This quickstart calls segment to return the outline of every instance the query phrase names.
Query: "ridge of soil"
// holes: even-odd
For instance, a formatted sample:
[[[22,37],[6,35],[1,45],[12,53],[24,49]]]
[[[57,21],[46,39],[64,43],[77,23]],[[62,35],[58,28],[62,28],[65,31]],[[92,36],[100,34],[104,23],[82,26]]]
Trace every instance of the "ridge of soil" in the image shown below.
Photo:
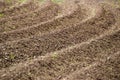
[[[54,18],[56,19],[49,20],[49,21],[38,24],[32,25],[34,26],[29,26],[21,29],[15,30],[5,33],[1,33],[0,36],[0,42],[9,41],[15,40],[23,38],[30,37],[34,35],[38,35],[42,33],[49,32],[55,29],[56,31],[56,29],[60,29],[61,27],[61,29],[65,27],[69,27],[71,25],[75,25],[79,23],[79,21],[85,20],[83,19],[87,17],[86,13],[85,15],[84,13],[85,9],[83,7],[83,10],[79,9],[81,7],[79,7],[75,10],[77,11],[75,11],[70,14],[64,15],[61,17],[62,16],[58,17]],[[80,15],[83,14],[85,16]],[[79,13],[77,13],[78,11]],[[79,14],[80,12],[81,14]]]
[[[0,2],[0,8],[1,6],[0,13],[0,80],[119,80],[120,78],[120,7],[117,3],[113,1],[101,0],[66,0],[61,3],[53,0],[47,0],[43,2],[38,0],[28,0],[24,2],[20,3],[15,0],[14,5],[13,3],[7,4],[1,1]]]

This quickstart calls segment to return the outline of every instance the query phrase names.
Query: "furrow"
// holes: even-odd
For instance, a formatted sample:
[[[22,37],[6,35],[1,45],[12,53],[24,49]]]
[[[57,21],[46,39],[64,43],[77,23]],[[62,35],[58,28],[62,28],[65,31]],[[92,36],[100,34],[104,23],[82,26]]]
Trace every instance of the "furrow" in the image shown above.
[[[69,46],[71,46],[75,44],[77,44],[100,35],[100,34],[104,33],[112,28],[115,23],[114,21],[114,17],[110,17],[113,15],[109,14],[109,15],[105,13],[104,15],[104,10],[103,13],[98,18],[94,18],[89,20],[82,24],[75,26],[71,26],[73,27],[66,28],[54,33],[49,33],[42,36],[38,36],[24,40],[21,40],[16,42],[4,43],[0,45],[0,49],[1,55],[0,53],[1,59],[1,68],[10,66],[11,65],[17,62],[31,58],[34,58],[40,55],[45,55],[46,53],[55,51],[60,50]],[[10,55],[14,55],[14,58],[16,59],[11,59]],[[2,64],[5,63],[7,64]],[[105,19],[102,19],[103,18]],[[110,23],[112,24],[109,24]]]
[[[68,76],[60,80],[84,80],[82,79],[87,80],[94,80],[98,79],[102,80],[100,79],[105,80],[118,80],[120,77],[120,73],[119,75],[120,71],[120,64],[119,66],[120,62],[120,57],[119,59],[120,55],[120,51],[119,51],[115,53],[114,53],[111,55],[106,57],[106,59],[102,59],[102,61],[97,62],[86,67],[77,71],[76,71]]]
[[[56,15],[57,17],[58,11],[60,8],[57,4],[50,3],[50,4],[42,8],[43,7],[41,7],[35,11],[34,11],[29,14],[20,15],[19,17],[11,18],[13,19],[2,21],[5,23],[1,23],[0,29],[0,33],[7,32],[18,29],[27,27],[28,26],[34,25],[40,23],[44,21],[46,21],[55,17]]]
[[[0,71],[0,78],[3,80],[12,79],[10,80],[14,79],[27,80],[31,79],[36,80],[58,80],[65,76],[63,75],[68,75],[68,74],[73,72],[77,70],[78,69],[86,67],[92,64],[97,61],[105,61],[102,59],[105,59],[107,55],[107,59],[109,59],[108,55],[109,56],[114,55],[114,53],[118,52],[120,49],[120,30],[118,30],[106,34],[102,34],[102,35],[93,39],[89,40],[83,44],[81,46],[81,43],[76,46],[71,48],[67,48],[67,49],[56,52],[51,53],[44,57],[40,57],[23,62],[19,64],[17,64],[12,67],[10,67],[6,69]],[[86,76],[88,75],[83,75]],[[102,72],[101,70],[100,72]],[[109,64],[109,61],[108,62]]]
[[[50,32],[57,29],[60,29],[69,27],[73,25],[79,24],[80,22],[81,21],[85,19],[86,19],[87,15],[86,17],[85,11],[86,9],[81,10],[80,6],[79,8],[78,6],[77,10],[70,14],[66,15],[64,15],[61,17],[56,18],[52,20],[49,20],[49,21],[38,24],[32,26],[28,26],[25,28],[20,29],[11,31],[6,33],[1,33],[0,36],[0,43],[7,41],[17,40],[20,39],[30,37],[35,35],[39,35],[46,32]]]

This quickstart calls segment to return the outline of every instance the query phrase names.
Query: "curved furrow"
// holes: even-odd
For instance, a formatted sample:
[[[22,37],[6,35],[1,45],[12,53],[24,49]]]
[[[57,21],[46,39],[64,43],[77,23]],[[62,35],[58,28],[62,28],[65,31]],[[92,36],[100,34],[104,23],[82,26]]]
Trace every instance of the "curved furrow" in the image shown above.
[[[107,59],[100,59],[103,61],[98,62],[98,61],[93,64],[90,65],[82,69],[78,70],[74,72],[68,76],[60,80],[84,80],[82,79],[87,80],[118,80],[120,77],[120,64],[119,66],[120,62],[120,51],[119,51],[115,53],[114,53],[111,55],[107,57],[105,58]]]
[[[45,2],[43,3],[38,4],[40,5],[36,5],[38,6],[35,10],[29,11],[27,13],[15,15],[16,16],[11,16],[8,18],[6,18],[2,19],[0,24],[2,25],[3,23],[3,25],[8,24],[8,20],[10,24],[11,22],[13,24],[14,21],[17,20],[24,19],[22,18],[35,17],[33,16],[37,15],[38,12],[41,11],[51,5],[52,7],[52,5],[55,6],[55,4],[57,8],[58,5],[52,2]],[[29,4],[28,7],[30,6]],[[34,3],[33,4],[34,6]],[[24,7],[24,4],[23,5]],[[20,7],[19,6],[19,8],[20,8]],[[44,12],[45,12],[45,11],[44,10]],[[17,22],[18,21],[16,21],[16,22]],[[12,21],[13,21],[13,22],[12,22]]]
[[[18,29],[23,28],[25,28],[27,26],[36,25],[34,24],[40,23],[44,21],[46,21],[55,17],[56,15],[57,17],[58,11],[60,8],[57,4],[51,3],[50,4],[42,8],[41,6],[39,9],[38,9],[34,11],[29,14],[21,15],[19,17],[13,18],[8,21],[9,20],[4,21],[3,20],[4,24],[2,22],[2,25],[0,27],[0,33],[7,32]]]
[[[38,8],[39,7],[39,3],[38,5],[37,3],[32,1],[28,1],[28,3],[26,0],[26,2],[22,4],[19,6],[17,6],[7,10],[1,11],[0,14],[2,14],[4,15],[0,17],[0,23],[4,23],[4,19],[14,16],[15,16],[29,12],[34,10]]]
[[[73,72],[77,70],[78,69],[86,67],[97,61],[102,61],[103,59],[110,58],[106,56],[110,56],[115,54],[114,53],[118,52],[120,49],[120,28],[119,30],[111,32],[106,33],[99,36],[95,38],[91,39],[86,42],[81,43],[74,46],[70,48],[65,49],[57,52],[50,53],[44,57],[41,57],[41,56],[34,59],[23,62],[19,64],[17,64],[12,67],[7,68],[0,71],[0,78],[3,80],[13,79],[28,80],[30,79],[35,80],[58,80],[65,76],[63,75],[68,75],[68,74]],[[109,64],[109,61],[108,62]]]
[[[0,55],[1,59],[0,66],[2,68],[7,67],[17,62],[19,62],[28,59],[36,57],[40,55],[45,55],[46,53],[55,51],[60,50],[69,46],[80,43],[87,40],[91,38],[93,38],[107,31],[112,28],[115,23],[115,21],[114,16],[110,13],[106,12],[104,9],[100,16],[94,17],[94,18],[87,21],[79,25],[66,28],[59,31],[53,33],[49,33],[42,36],[38,36],[31,38],[14,42],[6,43],[1,44],[0,46],[0,50],[1,54]],[[11,59],[10,55],[14,55],[14,59]],[[5,63],[7,64],[4,64]]]
[[[75,11],[69,14],[58,17],[54,19],[50,20],[49,21],[38,24],[32,26],[28,26],[24,28],[16,30],[10,31],[11,32],[1,33],[0,36],[0,43],[7,41],[17,40],[20,39],[30,37],[32,36],[41,34],[47,32],[51,32],[53,30],[60,29],[71,26],[71,25],[75,25],[79,23],[81,23],[79,22],[85,19],[89,17],[88,16],[86,12],[86,10],[84,7],[83,9],[80,7],[78,7]],[[96,12],[94,11],[92,11],[91,14],[92,16],[92,12]]]
[[[7,21],[7,19],[10,20],[16,19],[20,17],[24,17],[30,15],[32,13],[34,13],[44,8],[53,4],[55,5],[55,3],[51,2],[43,2],[45,3],[39,2],[37,3],[33,2],[35,3],[31,3],[34,7],[35,4],[36,8],[36,9],[28,11],[26,13],[14,15],[15,16],[11,16],[8,18],[7,18],[2,17],[4,18],[0,21],[6,23]],[[15,9],[19,8],[23,7],[23,9],[25,4],[27,4],[25,5],[30,4],[30,1],[29,3],[27,2],[17,7]],[[15,11],[16,10],[13,10],[14,8],[13,9],[6,11],[3,11],[7,13],[7,12],[11,11],[11,10]],[[26,6],[29,7],[31,5]],[[57,5],[57,4],[56,3],[56,5]],[[9,14],[8,15],[9,17]]]

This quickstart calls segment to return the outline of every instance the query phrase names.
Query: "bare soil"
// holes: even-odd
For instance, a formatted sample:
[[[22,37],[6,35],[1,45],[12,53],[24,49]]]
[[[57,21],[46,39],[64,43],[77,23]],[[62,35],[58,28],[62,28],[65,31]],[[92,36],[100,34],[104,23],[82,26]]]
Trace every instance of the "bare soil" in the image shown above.
[[[66,28],[70,26],[71,25],[75,25],[79,23],[79,21],[85,20],[83,19],[89,16],[86,14],[85,13],[86,10],[83,8],[82,10],[78,8],[80,8],[79,6],[75,11],[69,14],[65,14],[65,15],[59,17],[59,16],[53,19],[43,23],[39,23],[32,26],[28,26],[24,28],[20,29],[7,32],[3,33],[0,34],[0,38],[1,36],[0,40],[1,42],[8,41],[16,40],[24,38],[31,37],[35,35],[39,35],[43,33],[47,33],[52,31],[55,30],[63,28]],[[39,22],[38,19],[37,22]],[[28,23],[27,25],[29,25]],[[82,14],[79,14],[80,13]]]
[[[24,28],[28,26],[36,25],[36,24],[46,21],[55,17],[56,15],[57,17],[59,6],[58,5],[53,3],[49,3],[49,6],[47,3],[47,6],[43,7],[39,6],[41,7],[37,8],[38,9],[32,12],[29,12],[31,10],[28,10],[28,12],[29,13],[27,13],[23,15],[22,14],[21,12],[20,16],[10,18],[8,22],[7,18],[6,20],[2,20],[1,22],[0,31],[1,33],[11,31],[12,29],[12,31],[17,29]],[[31,4],[30,5],[31,7]]]
[[[13,4],[18,4],[18,1],[16,0],[0,0],[0,11],[3,11],[10,8],[11,7],[15,5]]]
[[[87,0],[66,0],[61,4],[54,3],[50,0],[46,0],[45,5],[37,4],[37,0],[33,0],[35,1],[35,3],[31,1],[25,3],[18,7],[4,11],[5,16],[0,19],[0,80],[119,80],[120,78],[120,9],[119,5],[109,1],[102,1],[94,0],[90,2]],[[27,9],[24,12],[24,8]]]
[[[1,11],[0,10],[0,14],[4,14],[3,15],[0,19],[2,21],[6,19],[7,18],[8,19],[10,17],[17,16],[23,14],[25,14],[34,10],[38,8],[40,6],[36,3],[31,1],[29,2],[24,3],[22,4],[21,2],[21,5],[13,6],[12,8]]]

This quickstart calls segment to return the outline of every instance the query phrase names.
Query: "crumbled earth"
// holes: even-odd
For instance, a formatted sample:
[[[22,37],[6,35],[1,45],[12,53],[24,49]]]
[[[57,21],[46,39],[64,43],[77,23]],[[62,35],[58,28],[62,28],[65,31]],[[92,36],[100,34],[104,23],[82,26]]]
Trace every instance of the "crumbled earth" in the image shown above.
[[[120,80],[120,7],[119,1],[114,0],[18,0],[0,0],[0,80]]]

